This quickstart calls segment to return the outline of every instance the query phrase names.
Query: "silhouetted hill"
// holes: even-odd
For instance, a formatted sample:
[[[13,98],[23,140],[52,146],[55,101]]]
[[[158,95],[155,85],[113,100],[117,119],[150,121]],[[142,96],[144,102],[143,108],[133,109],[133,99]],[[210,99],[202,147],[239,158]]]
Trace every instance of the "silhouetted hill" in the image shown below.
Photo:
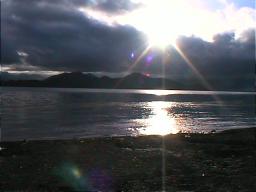
[[[101,77],[97,77],[92,74],[84,74],[80,72],[73,72],[69,73],[64,73],[56,75],[51,76],[43,80],[15,80],[3,81],[2,84],[4,86],[17,86],[40,87],[51,87],[84,88],[125,88],[130,89],[128,88],[139,89],[159,89],[163,88],[163,82],[165,82],[166,88],[171,89],[177,89],[181,87],[181,84],[167,79],[157,78],[151,78],[139,73],[134,73],[126,76],[122,78],[112,78],[105,76]]]
[[[1,82],[2,87],[3,86],[32,87],[53,87],[76,88],[108,88],[131,89],[175,89],[198,90],[207,90],[202,84],[199,80],[183,81],[179,81],[179,82],[165,78],[155,78],[149,77],[139,73],[133,73],[122,78],[113,78],[105,76],[101,77],[98,77],[92,74],[84,74],[80,72],[71,72],[69,73],[64,73],[56,75],[51,76],[43,80],[6,80]],[[250,79],[236,79],[227,81],[223,80],[219,81],[215,80],[211,80],[211,84],[214,90],[239,90],[254,91],[253,84],[255,83]]]
[[[64,73],[52,76],[47,78],[43,81],[43,85],[48,87],[85,87],[90,88],[99,87],[100,81],[100,79],[95,76],[91,74],[84,74],[80,72],[74,72],[70,73]]]

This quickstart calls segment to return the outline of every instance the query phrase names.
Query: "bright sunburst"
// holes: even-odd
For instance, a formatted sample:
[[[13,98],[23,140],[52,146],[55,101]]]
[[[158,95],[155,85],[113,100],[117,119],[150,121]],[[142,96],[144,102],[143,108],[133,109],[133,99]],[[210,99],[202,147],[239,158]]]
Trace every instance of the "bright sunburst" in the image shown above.
[[[103,13],[99,11],[88,8],[82,8],[79,10],[84,12],[88,15],[105,23],[109,25],[114,25],[117,23],[124,25],[130,25],[134,27],[144,33],[147,37],[149,46],[153,46],[161,48],[165,48],[169,45],[174,45],[177,37],[180,35],[187,35],[191,34],[193,29],[192,25],[195,26],[195,23],[192,23],[193,20],[198,19],[198,13],[200,12],[196,7],[195,3],[192,5],[190,1],[178,0],[140,0],[139,2],[143,4],[142,7],[130,12],[129,13],[113,17]]]
[[[208,41],[212,41],[213,35],[227,31],[236,31],[240,34],[242,31],[255,26],[255,21],[253,17],[255,14],[253,10],[248,8],[237,8],[233,3],[229,3],[225,0],[208,1],[202,0],[129,0],[140,5],[136,8],[119,14],[110,14],[94,7],[79,7],[79,10],[87,16],[100,21],[101,22],[111,26],[120,25],[129,25],[144,33],[147,37],[149,46],[153,46],[161,48],[164,48],[170,45],[174,45],[178,36],[189,36],[194,35]]]
[[[186,1],[176,0],[157,0],[159,1],[152,0],[148,0],[143,8],[136,11],[132,13],[129,17],[123,18],[124,22],[131,23],[131,24],[145,33],[148,39],[149,45],[152,46],[158,47],[163,49],[169,45],[175,45],[175,42],[178,36],[182,34],[187,34],[191,32],[188,24],[187,23],[188,18],[192,16],[192,12],[194,11],[194,7],[190,5],[183,3]]]

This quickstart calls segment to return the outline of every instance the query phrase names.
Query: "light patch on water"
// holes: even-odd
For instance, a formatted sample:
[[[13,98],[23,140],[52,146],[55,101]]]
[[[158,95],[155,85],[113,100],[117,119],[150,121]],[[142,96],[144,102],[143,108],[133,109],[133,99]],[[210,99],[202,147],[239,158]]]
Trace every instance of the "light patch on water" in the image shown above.
[[[142,124],[146,127],[139,129],[139,133],[143,135],[166,135],[171,133],[175,135],[178,131],[178,129],[175,118],[170,116],[168,113],[167,109],[172,107],[172,102],[158,101],[148,102],[148,107],[151,108],[152,112],[152,117],[151,115],[148,119],[138,120],[136,121],[140,124]]]

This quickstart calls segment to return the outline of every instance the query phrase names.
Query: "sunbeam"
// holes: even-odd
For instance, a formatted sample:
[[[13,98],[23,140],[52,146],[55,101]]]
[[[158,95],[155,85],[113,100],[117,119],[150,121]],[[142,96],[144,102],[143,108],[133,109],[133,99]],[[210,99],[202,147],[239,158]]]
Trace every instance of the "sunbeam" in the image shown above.
[[[214,90],[210,84],[206,81],[202,74],[198,71],[194,65],[189,59],[183,52],[179,47],[177,44],[174,46],[177,51],[179,54],[184,60],[196,75],[199,79],[203,85],[206,89],[212,91]],[[213,94],[212,95],[212,96],[219,104],[223,106],[223,102],[221,100],[217,95]]]
[[[147,46],[144,50],[137,58],[132,65],[128,68],[128,72],[132,72],[132,70],[141,60],[148,52],[150,48],[150,46]]]

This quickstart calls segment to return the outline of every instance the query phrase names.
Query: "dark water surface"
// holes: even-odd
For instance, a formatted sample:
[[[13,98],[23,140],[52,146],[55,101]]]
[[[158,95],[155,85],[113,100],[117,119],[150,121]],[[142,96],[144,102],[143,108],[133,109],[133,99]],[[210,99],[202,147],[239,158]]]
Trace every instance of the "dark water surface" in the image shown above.
[[[2,140],[43,139],[90,137],[98,137],[122,135],[164,134],[181,132],[209,132],[213,130],[219,131],[227,129],[252,127],[256,125],[255,108],[255,92],[220,92],[198,91],[186,91],[144,90],[77,89],[61,88],[17,88],[1,87],[1,118],[2,116],[1,134]]]

